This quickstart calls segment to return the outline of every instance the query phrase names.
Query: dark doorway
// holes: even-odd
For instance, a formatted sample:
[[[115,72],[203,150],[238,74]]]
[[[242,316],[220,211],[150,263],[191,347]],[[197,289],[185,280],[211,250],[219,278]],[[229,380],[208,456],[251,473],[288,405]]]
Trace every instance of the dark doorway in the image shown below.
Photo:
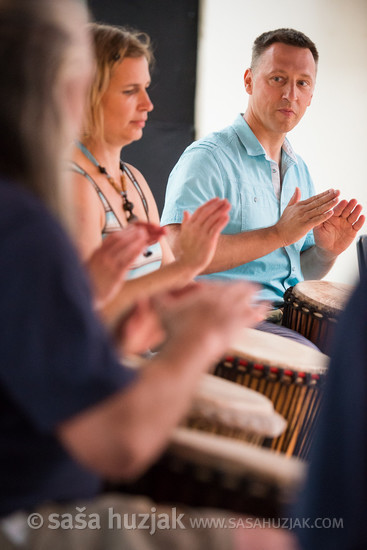
[[[155,197],[160,213],[163,207],[166,183],[170,172],[182,152],[194,140],[194,108],[196,76],[198,14],[198,0],[89,0],[88,4],[96,21],[119,25],[127,25],[148,33],[152,39],[156,61],[153,73],[150,94],[154,106],[142,139],[123,149],[123,159],[137,167],[143,174],[147,180]]]

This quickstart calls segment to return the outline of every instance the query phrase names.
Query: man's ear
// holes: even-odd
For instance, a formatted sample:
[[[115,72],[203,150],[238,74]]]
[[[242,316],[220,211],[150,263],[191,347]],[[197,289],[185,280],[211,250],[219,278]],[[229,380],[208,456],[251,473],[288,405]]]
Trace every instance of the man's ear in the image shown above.
[[[244,83],[246,92],[250,95],[252,94],[253,82],[253,74],[251,69],[250,68],[246,70],[244,76]]]

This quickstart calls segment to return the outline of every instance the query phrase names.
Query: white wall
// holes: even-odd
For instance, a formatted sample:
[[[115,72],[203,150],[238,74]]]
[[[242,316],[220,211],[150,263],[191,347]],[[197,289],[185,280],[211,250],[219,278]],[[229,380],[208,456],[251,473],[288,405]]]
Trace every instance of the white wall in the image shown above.
[[[265,31],[283,27],[292,27],[305,33],[316,43],[320,56],[317,84],[312,104],[302,121],[289,135],[292,145],[308,164],[318,193],[330,187],[339,188],[344,198],[357,197],[367,212],[367,179],[365,164],[367,156],[367,0],[201,0],[201,22],[199,34],[199,54],[196,111],[197,138],[230,124],[238,113],[246,110],[247,98],[243,85],[243,73],[250,63],[252,43],[257,36]],[[339,257],[336,264],[326,278],[331,281],[354,282],[358,273],[356,249],[353,243],[350,248]],[[360,232],[367,232],[367,223]]]

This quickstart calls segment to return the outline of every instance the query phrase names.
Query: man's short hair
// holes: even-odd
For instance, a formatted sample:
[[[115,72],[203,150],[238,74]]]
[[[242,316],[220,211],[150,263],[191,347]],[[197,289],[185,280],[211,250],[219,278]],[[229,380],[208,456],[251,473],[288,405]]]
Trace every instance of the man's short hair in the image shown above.
[[[313,56],[316,66],[318,62],[319,56],[315,43],[301,32],[288,28],[282,28],[271,31],[265,32],[256,38],[253,45],[252,52],[251,68],[255,69],[262,54],[274,43],[281,43],[297,47],[309,49]]]

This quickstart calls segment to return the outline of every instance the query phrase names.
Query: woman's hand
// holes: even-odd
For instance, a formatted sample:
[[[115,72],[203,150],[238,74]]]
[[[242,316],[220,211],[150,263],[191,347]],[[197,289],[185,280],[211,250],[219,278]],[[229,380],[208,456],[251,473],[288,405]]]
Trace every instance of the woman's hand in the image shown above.
[[[229,220],[230,203],[225,199],[213,198],[200,207],[191,215],[185,211],[181,227],[179,243],[179,254],[176,261],[184,266],[192,269],[193,273],[193,277],[202,272],[211,261],[214,255],[220,233],[227,224]]]
[[[100,247],[98,247],[85,264],[89,273],[93,293],[95,309],[101,309],[110,301],[114,298],[121,288],[124,282],[126,274],[133,264],[136,259],[145,249],[151,242],[152,238],[150,229],[145,227],[145,223],[137,225],[133,224],[124,229],[113,233],[104,240]]]
[[[148,239],[148,245],[151,245],[157,242],[162,237],[166,234],[165,228],[158,225],[154,223],[148,222],[143,222],[138,220],[134,221],[132,225],[135,227],[141,227],[146,231]]]

